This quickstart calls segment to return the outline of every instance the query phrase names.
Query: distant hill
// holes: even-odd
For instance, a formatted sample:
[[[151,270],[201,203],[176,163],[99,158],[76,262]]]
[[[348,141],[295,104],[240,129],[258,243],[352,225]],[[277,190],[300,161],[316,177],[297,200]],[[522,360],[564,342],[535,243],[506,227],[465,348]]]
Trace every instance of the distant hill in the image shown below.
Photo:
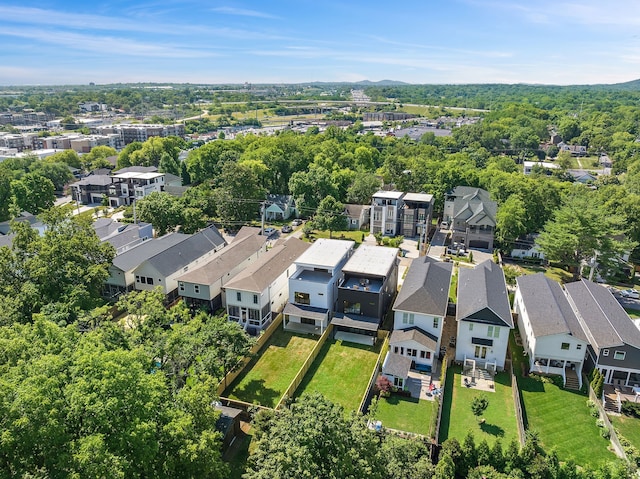
[[[358,85],[373,86],[391,86],[406,85],[410,85],[410,83],[400,81],[390,80],[385,79],[380,81],[374,82],[375,81],[364,80],[356,82],[351,82]]]
[[[631,81],[609,85],[606,86],[608,86],[619,89],[626,90],[640,90],[640,79],[636,79]]]

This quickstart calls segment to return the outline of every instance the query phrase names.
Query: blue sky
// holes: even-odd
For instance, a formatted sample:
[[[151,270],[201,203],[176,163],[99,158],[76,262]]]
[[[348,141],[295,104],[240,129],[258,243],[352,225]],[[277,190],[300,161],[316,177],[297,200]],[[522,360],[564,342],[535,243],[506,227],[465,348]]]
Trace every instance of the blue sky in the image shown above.
[[[21,1],[0,1],[0,85],[137,82],[252,83],[377,80],[390,79],[414,83],[516,83],[583,84],[624,82],[640,78],[640,0],[465,0],[377,1],[321,0],[171,1]]]

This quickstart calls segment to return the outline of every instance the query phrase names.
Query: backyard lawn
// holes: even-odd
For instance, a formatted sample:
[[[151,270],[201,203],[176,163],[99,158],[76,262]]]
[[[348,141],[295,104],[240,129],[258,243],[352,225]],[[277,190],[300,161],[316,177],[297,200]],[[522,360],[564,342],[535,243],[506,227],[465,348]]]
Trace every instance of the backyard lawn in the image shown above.
[[[495,378],[495,392],[486,392],[462,386],[461,366],[453,366],[448,369],[447,374],[439,439],[441,443],[451,436],[462,442],[470,430],[473,434],[477,445],[483,438],[491,445],[499,438],[504,446],[518,436],[512,389],[510,383],[510,375],[505,372],[497,374]],[[485,421],[481,425],[473,414],[470,406],[474,396],[485,396],[490,403],[482,416]]]
[[[348,411],[357,410],[367,387],[380,350],[381,341],[374,347],[327,339],[296,392],[297,397],[304,393],[319,392],[331,401],[341,405]]]
[[[382,421],[383,427],[420,434],[431,437],[432,435],[430,430],[433,419],[437,413],[437,401],[420,400],[413,398],[408,398],[396,395],[392,395],[391,397],[379,399],[377,408],[374,419]]]
[[[256,403],[268,407],[275,407],[317,342],[317,336],[302,336],[279,328],[246,367],[244,371],[225,391],[225,396],[251,403]]]
[[[638,449],[640,449],[640,419],[635,418],[623,415],[619,416],[610,415],[609,418],[614,428],[634,446]]]
[[[356,230],[350,230],[346,231],[335,231],[331,232],[331,239],[338,239],[351,240],[356,242],[356,247],[360,245],[363,239],[363,234],[365,238],[369,233]],[[320,238],[329,238],[329,231],[327,230],[322,231],[314,230],[312,234],[313,238],[319,239]]]
[[[600,436],[601,429],[595,425],[596,419],[592,417],[586,403],[588,397],[580,392],[562,389],[552,382],[543,382],[539,379],[531,377],[519,377],[518,381],[523,401],[523,412],[529,428],[538,431],[541,444],[548,451],[554,446],[561,461],[572,460],[581,466],[590,465],[598,465],[601,461],[615,460],[615,455],[608,450],[609,440]]]

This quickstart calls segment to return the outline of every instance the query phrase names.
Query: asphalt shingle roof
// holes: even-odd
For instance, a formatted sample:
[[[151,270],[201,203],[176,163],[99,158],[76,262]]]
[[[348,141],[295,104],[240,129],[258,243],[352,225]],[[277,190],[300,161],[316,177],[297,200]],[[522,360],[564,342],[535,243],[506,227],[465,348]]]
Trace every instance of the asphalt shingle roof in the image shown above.
[[[503,272],[501,268],[491,260],[487,260],[472,269],[466,268],[460,268],[458,274],[458,290],[457,321],[465,320],[497,324],[503,323],[510,328],[514,326]]]
[[[640,349],[640,331],[629,317],[615,297],[604,287],[592,282],[583,279],[576,282],[565,284],[565,288],[569,301],[577,312],[578,318],[595,350],[627,344]]]
[[[146,241],[135,247],[116,256],[113,261],[113,265],[123,271],[131,271],[148,259],[153,257],[168,249],[181,243],[193,236],[179,233],[171,233],[161,237]]]
[[[393,306],[393,310],[413,312],[444,317],[447,311],[449,291],[453,267],[452,263],[441,262],[426,256],[414,259],[405,277],[404,281]]]
[[[411,367],[412,359],[408,357],[393,353],[389,352],[387,356],[383,365],[383,373],[398,377],[406,378]]]
[[[540,337],[565,333],[588,342],[587,338],[559,283],[548,278],[542,273],[521,276],[516,279],[519,290],[535,337]]]
[[[428,348],[432,351],[435,351],[437,346],[437,338],[433,335],[416,326],[402,330],[394,330],[391,335],[389,342],[391,344],[412,340]]]

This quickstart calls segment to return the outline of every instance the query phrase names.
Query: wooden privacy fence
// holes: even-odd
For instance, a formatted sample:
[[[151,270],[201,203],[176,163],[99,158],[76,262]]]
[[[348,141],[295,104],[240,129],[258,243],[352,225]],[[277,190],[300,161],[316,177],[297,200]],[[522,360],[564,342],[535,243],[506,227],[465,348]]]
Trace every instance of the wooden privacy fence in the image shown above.
[[[438,409],[436,417],[435,428],[431,433],[434,439],[434,444],[439,444],[440,428],[443,408],[444,398],[444,394],[453,394],[453,391],[447,391],[446,384],[446,380],[449,366],[451,365],[452,359],[450,355],[447,353],[443,359],[443,362],[441,368],[441,393],[437,399],[438,403]]]
[[[628,461],[629,460],[613,426],[610,421],[605,410],[602,402],[596,395],[587,378],[583,376],[583,384],[588,384],[589,399],[595,403],[598,408],[600,417],[604,422],[606,428],[608,428],[610,433],[610,440],[615,451],[618,456]]]
[[[241,360],[239,367],[228,373],[225,376],[218,386],[216,395],[221,396],[227,388],[243,371],[252,358],[252,357],[256,355],[282,323],[283,317],[282,312],[276,316],[274,321],[269,325],[262,335],[261,334],[250,350],[250,353]]]
[[[333,329],[333,324],[331,322],[320,338],[296,375],[281,398],[276,407],[276,409],[281,409],[286,403],[288,399],[293,397],[293,395],[316,358],[327,339],[332,335]]]
[[[369,380],[368,386],[364,394],[358,409],[358,412],[365,413],[371,402],[374,392],[376,381],[386,354],[389,348],[389,331],[379,330],[378,333],[378,339],[384,339],[381,349]]]
[[[511,377],[512,391],[513,400],[516,414],[516,420],[520,445],[524,446],[526,436],[525,434],[524,417],[522,407],[522,399],[520,395],[517,379],[513,371],[513,364],[510,360],[509,369]]]

